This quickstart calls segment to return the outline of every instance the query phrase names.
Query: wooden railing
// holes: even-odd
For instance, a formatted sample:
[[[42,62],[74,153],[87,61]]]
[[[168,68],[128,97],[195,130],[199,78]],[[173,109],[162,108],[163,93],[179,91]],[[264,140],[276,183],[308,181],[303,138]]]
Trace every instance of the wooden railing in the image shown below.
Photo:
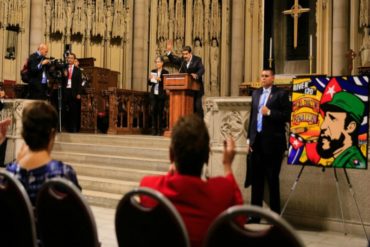
[[[105,92],[109,99],[109,123],[108,134],[148,134],[151,127],[151,109],[149,99],[149,93],[145,92],[122,89],[113,88]],[[168,99],[165,104],[164,117],[164,121],[167,129],[168,123]]]
[[[97,101],[95,95],[96,95],[93,88],[85,88],[85,93],[81,95],[81,132],[83,132],[94,133],[98,131],[97,120]]]
[[[109,134],[146,134],[150,133],[151,127],[151,110],[148,92],[136,91],[123,89],[109,88],[109,90],[103,90],[95,93],[94,88],[84,88],[85,92],[81,96],[81,132],[95,133],[100,132],[106,133],[107,128]],[[10,92],[9,95],[14,95],[15,98],[23,98],[27,91],[27,89],[24,84],[16,84],[11,87],[5,89]],[[169,101],[167,96],[164,109],[163,119],[165,130],[168,129],[169,117]],[[2,116],[5,116],[6,109],[2,111]],[[100,98],[100,104],[98,107],[99,102],[97,99],[97,94]]]

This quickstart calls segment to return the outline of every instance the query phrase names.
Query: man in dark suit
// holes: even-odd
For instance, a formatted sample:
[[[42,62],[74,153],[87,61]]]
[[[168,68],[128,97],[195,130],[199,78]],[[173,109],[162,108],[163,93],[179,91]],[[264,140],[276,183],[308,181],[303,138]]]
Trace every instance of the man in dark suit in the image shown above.
[[[42,42],[39,46],[37,51],[29,56],[28,61],[28,66],[29,70],[28,74],[29,80],[29,85],[28,83],[29,90],[28,99],[47,99],[47,89],[48,81],[47,76],[46,65],[50,63],[50,60],[45,58],[48,52],[48,46]]]
[[[75,64],[76,55],[74,53],[70,53],[67,58],[68,64],[64,72],[65,77],[63,83],[63,116],[66,130],[69,132],[79,132],[80,128],[80,121],[81,99],[81,95],[82,75],[81,71]]]
[[[287,145],[285,132],[286,124],[290,119],[291,107],[287,91],[280,89],[273,85],[274,79],[274,73],[270,68],[262,71],[260,80],[262,87],[254,91],[252,97],[252,103],[249,121],[248,137],[249,145],[249,152],[251,152],[251,170],[247,171],[252,173],[250,177],[252,186],[251,201],[252,205],[262,206],[264,191],[264,182],[266,178],[269,187],[270,203],[270,208],[277,213],[280,213],[280,200],[279,175],[282,161]],[[260,219],[253,219],[250,222],[256,221],[258,223]]]
[[[194,112],[198,115],[203,119],[204,115],[202,105],[202,97],[204,94],[204,87],[202,77],[205,71],[201,58],[192,54],[192,50],[190,46],[184,46],[182,49],[182,58],[178,57],[172,54],[173,47],[172,42],[167,42],[167,55],[171,63],[175,64],[175,65],[179,66],[179,73],[186,73],[190,74],[195,81],[200,84],[200,91],[194,91]]]

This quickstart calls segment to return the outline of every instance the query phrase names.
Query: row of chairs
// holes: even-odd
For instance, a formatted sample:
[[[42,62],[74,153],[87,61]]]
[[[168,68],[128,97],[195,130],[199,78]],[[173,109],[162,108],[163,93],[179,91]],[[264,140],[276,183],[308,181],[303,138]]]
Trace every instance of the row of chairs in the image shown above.
[[[20,182],[11,174],[5,171],[0,171],[0,246],[19,247],[34,247],[39,246],[37,236],[45,247],[52,246],[56,247],[75,246],[87,246],[96,247],[100,246],[98,239],[97,229],[93,215],[90,208],[76,186],[68,180],[60,178],[54,178],[45,183],[39,191],[37,201],[34,210],[26,191]]]
[[[115,221],[116,234],[119,246],[141,247],[146,246],[166,246],[189,247],[190,245],[186,228],[181,217],[171,202],[160,193],[148,188],[136,188],[125,195],[118,204],[116,212]],[[35,213],[37,217],[37,229],[38,235],[44,247],[75,246],[82,246],[95,247],[100,246],[94,218],[90,208],[78,189],[70,182],[61,178],[54,178],[45,183],[39,193],[36,204]],[[205,247],[232,246],[271,246],[276,245],[297,247],[304,246],[301,240],[290,225],[277,214],[257,207],[244,205],[232,207],[220,215],[211,227],[205,241]],[[32,206],[25,190],[18,180],[6,172],[0,172],[0,246],[16,246],[33,247],[37,246],[35,219]],[[261,217],[269,223],[264,229],[259,230],[240,227],[234,220],[242,215]],[[151,208],[143,207],[139,201],[141,196],[147,196],[156,201],[156,206]]]
[[[136,188],[125,195],[118,205],[115,220],[116,232],[119,246],[126,246],[141,247],[155,245],[167,247],[173,246],[182,247],[190,247],[187,231],[181,217],[176,209],[168,199],[158,192],[147,188]],[[294,229],[279,215],[269,210],[254,206],[248,205],[241,205],[231,207],[218,216],[210,228],[205,239],[204,247],[223,247],[228,246],[239,247],[266,247],[271,246],[300,247],[304,246],[303,242]],[[263,225],[246,225],[241,228],[238,219],[246,217],[257,217],[262,219],[267,223]],[[139,202],[138,198],[143,196],[149,196],[157,202],[156,207],[150,208],[143,207]]]

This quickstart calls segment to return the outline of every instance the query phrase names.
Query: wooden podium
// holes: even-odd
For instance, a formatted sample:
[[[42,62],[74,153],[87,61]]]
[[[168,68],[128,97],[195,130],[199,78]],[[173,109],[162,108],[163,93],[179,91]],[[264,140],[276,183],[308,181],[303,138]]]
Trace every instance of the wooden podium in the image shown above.
[[[170,138],[172,129],[175,124],[180,117],[194,113],[194,100],[193,91],[197,91],[200,90],[200,86],[189,74],[183,73],[178,74],[164,74],[164,89],[170,91],[169,110],[169,129],[163,135]]]

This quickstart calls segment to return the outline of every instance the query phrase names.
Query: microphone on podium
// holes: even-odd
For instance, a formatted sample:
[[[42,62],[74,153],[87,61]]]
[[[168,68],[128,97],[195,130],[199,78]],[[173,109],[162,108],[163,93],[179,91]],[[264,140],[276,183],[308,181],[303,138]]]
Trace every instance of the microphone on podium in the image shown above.
[[[181,73],[181,70],[185,61],[186,60],[183,60],[179,69],[179,73]]]

